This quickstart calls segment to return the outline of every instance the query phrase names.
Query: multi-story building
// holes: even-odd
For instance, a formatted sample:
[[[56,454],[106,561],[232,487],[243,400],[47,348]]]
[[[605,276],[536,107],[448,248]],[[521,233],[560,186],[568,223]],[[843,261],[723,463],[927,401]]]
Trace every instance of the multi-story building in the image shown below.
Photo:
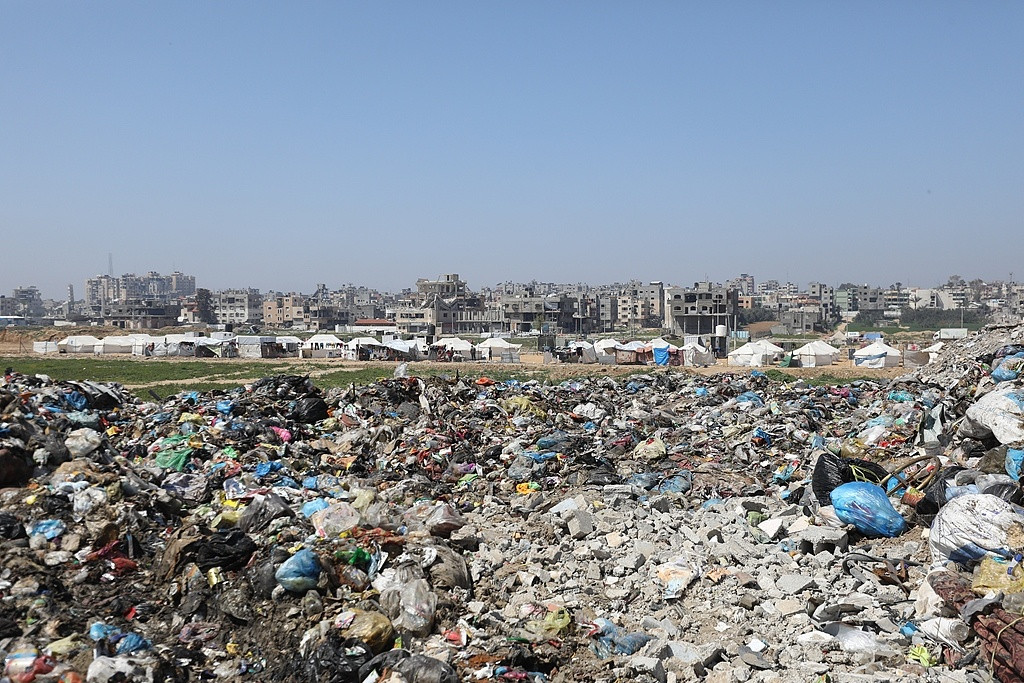
[[[212,294],[212,303],[216,320],[220,324],[230,324],[234,325],[246,323],[252,324],[263,321],[263,298],[257,289],[232,289],[219,291]]]
[[[17,314],[28,318],[37,318],[45,315],[45,307],[40,293],[37,287],[33,286],[21,287],[13,289],[12,298],[17,302],[18,310]]]
[[[740,296],[747,296],[754,295],[757,291],[755,287],[755,280],[753,276],[742,272],[741,275],[726,282],[725,286],[730,289],[734,289],[738,292]]]
[[[675,335],[701,335],[713,334],[717,325],[724,325],[729,329],[734,329],[734,317],[739,310],[738,291],[709,282],[696,282],[693,288],[685,288],[671,287],[666,289],[666,298],[669,309],[666,313],[666,325]]]
[[[181,312],[180,304],[149,300],[133,300],[127,303],[117,302],[106,304],[103,316],[104,325],[133,330],[150,329],[156,329],[175,325]]]
[[[162,275],[152,271],[140,276],[130,273],[115,277],[108,275],[99,275],[86,281],[85,294],[86,307],[96,313],[100,313],[106,305],[116,303],[126,303],[134,301],[168,302],[195,295],[196,289],[194,276],[184,274],[177,271],[168,275]]]

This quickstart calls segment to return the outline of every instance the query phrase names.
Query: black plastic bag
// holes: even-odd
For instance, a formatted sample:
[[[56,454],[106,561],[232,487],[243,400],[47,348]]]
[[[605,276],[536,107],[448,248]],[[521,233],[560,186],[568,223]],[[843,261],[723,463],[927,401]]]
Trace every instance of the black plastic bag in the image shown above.
[[[879,484],[888,474],[884,467],[869,461],[857,459],[846,459],[826,451],[819,456],[812,474],[812,489],[819,504],[823,506],[831,505],[830,494],[834,489],[843,484],[855,481],[864,481]]]
[[[0,512],[0,539],[10,540],[25,537],[26,533],[23,525],[16,517],[10,514]]]
[[[21,449],[13,448],[0,448],[0,487],[7,486],[17,486],[25,483],[31,475],[32,468],[31,461]]]
[[[328,407],[324,399],[318,396],[307,396],[297,400],[288,419],[303,423],[314,423],[328,418]]]
[[[414,655],[399,662],[393,669],[396,673],[400,674],[407,683],[459,683],[459,678],[454,669],[447,663],[437,659],[423,655]]]
[[[184,554],[191,558],[204,571],[217,567],[229,570],[239,570],[245,567],[257,549],[256,543],[244,533],[236,528],[223,532],[216,532],[210,536],[192,543],[187,547]]]
[[[243,532],[257,532],[262,531],[276,518],[287,516],[294,516],[294,513],[286,502],[273,492],[262,496],[256,496],[254,501],[248,506],[239,517],[238,526]]]
[[[335,632],[329,632],[326,638],[310,650],[305,657],[297,658],[295,669],[299,674],[296,680],[313,681],[322,681],[328,683],[358,683],[362,680],[359,676],[360,669],[372,656],[370,647],[362,641],[355,639],[343,639]]]

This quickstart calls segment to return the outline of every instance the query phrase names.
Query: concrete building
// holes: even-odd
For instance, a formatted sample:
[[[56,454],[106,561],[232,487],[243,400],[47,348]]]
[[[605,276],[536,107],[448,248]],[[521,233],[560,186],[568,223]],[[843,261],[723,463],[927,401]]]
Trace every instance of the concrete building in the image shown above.
[[[246,323],[251,324],[262,322],[263,318],[263,298],[257,289],[230,289],[212,293],[212,302],[217,323],[237,325]]]
[[[128,330],[140,330],[157,329],[176,325],[181,311],[181,305],[174,303],[169,303],[152,300],[140,300],[136,299],[125,303],[118,302],[107,304],[103,315],[103,324]]]
[[[734,329],[735,317],[739,309],[738,291],[708,282],[696,282],[692,288],[666,288],[666,297],[669,309],[666,313],[666,326],[675,335],[704,335],[713,334],[717,325],[724,325],[730,330]]]

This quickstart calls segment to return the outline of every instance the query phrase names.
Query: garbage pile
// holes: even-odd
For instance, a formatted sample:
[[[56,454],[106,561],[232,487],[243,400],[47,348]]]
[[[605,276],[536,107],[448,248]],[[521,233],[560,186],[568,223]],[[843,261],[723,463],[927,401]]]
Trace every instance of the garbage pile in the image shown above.
[[[773,381],[761,372],[699,376],[673,370],[561,382],[407,377],[323,392],[307,377],[276,375],[230,391],[182,393],[162,401],[142,402],[112,383],[64,382],[9,372],[0,386],[0,655],[8,681],[391,681],[395,682],[635,680],[642,681],[931,680],[1016,680],[1024,669],[1024,520],[1021,495],[1024,328],[992,330],[945,350],[938,363],[893,381],[858,380],[842,387]]]

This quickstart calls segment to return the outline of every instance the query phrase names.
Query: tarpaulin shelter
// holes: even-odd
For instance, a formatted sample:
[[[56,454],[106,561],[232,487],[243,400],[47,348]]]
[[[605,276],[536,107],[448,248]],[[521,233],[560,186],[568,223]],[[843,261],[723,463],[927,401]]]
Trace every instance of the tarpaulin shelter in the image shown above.
[[[857,367],[872,368],[895,367],[900,365],[901,355],[900,351],[888,345],[881,341],[876,341],[871,344],[855,352],[853,357],[854,363]]]
[[[344,341],[332,334],[326,333],[318,333],[303,342],[300,348],[300,355],[305,358],[333,358],[342,357],[346,354],[347,348]]]
[[[615,355],[615,348],[620,345],[620,342],[612,338],[602,339],[594,342],[593,347],[595,351],[599,356],[603,354],[608,355]]]
[[[238,346],[238,356],[244,358],[269,358],[274,357],[276,337],[272,336],[244,335],[236,337],[235,340]]]
[[[706,366],[715,365],[716,361],[713,353],[699,344],[691,342],[683,345],[680,349],[683,365],[692,367],[697,366],[701,367]]]
[[[840,355],[840,351],[823,341],[819,340],[814,340],[796,349],[793,353],[793,358],[798,361],[800,367],[817,367],[831,365],[835,363]]]
[[[59,350],[57,342],[51,341],[38,341],[32,343],[33,352],[42,354],[49,353],[57,353]]]
[[[132,354],[136,342],[132,336],[110,336],[102,338],[94,349],[94,353],[99,354]]]
[[[59,353],[94,353],[97,345],[101,343],[101,340],[91,335],[72,335],[64,339],[57,343]]]
[[[275,357],[298,357],[300,348],[302,341],[300,338],[293,336],[277,336],[275,340]]]
[[[650,342],[653,360],[656,365],[667,366],[671,364],[679,365],[683,362],[679,356],[679,348],[659,337]]]
[[[194,352],[196,357],[207,357],[205,358],[217,357],[224,358],[237,357],[237,345],[233,337],[229,339],[223,338],[218,338],[200,337],[195,340]]]
[[[785,351],[781,348],[765,340],[757,340],[743,345],[728,354],[728,366],[739,366],[756,367],[776,362]]]
[[[477,353],[477,357],[483,359],[503,359],[503,357],[518,353],[522,346],[521,344],[513,344],[502,338],[493,337],[485,340],[476,346]]]

